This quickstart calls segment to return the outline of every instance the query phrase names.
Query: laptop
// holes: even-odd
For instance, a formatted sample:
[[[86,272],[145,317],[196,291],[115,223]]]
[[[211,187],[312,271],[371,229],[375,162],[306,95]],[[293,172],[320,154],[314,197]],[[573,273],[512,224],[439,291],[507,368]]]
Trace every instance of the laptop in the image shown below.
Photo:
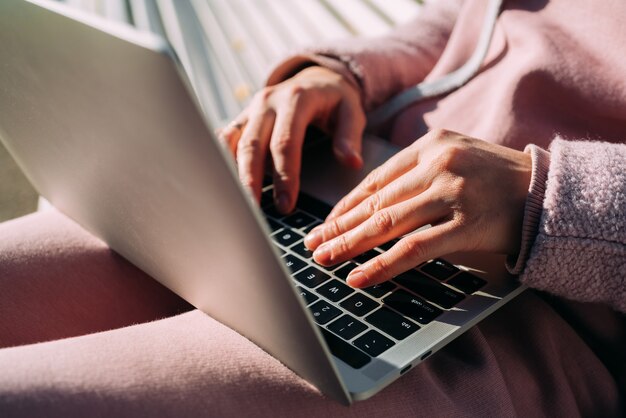
[[[313,141],[303,160],[302,191],[296,212],[284,217],[271,204],[271,184],[265,184],[262,209],[249,199],[239,184],[232,158],[219,145],[187,77],[171,48],[164,39],[77,12],[55,3],[38,0],[2,0],[0,10],[0,138],[38,191],[51,203],[141,269],[204,312],[247,337],[326,394],[346,405],[372,396],[523,291],[524,287],[506,273],[503,256],[462,253],[431,261],[372,289],[356,290],[344,284],[348,270],[386,249],[393,241],[331,269],[316,265],[301,243],[305,232],[324,218],[331,206],[375,167],[397,151],[384,141],[367,135],[364,139],[364,170],[346,171],[334,161],[325,141]]]

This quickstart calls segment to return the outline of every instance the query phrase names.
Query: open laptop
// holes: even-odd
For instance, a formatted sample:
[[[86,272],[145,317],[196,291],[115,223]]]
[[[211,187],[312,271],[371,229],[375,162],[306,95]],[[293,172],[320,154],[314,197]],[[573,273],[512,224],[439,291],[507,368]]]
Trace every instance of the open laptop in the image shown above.
[[[263,201],[263,211],[250,201],[240,186],[230,156],[219,146],[179,63],[165,40],[122,26],[115,26],[53,3],[21,0],[2,0],[0,10],[0,138],[39,192],[57,207],[134,264],[203,311],[247,337],[325,393],[346,404],[368,398],[523,291],[523,287],[505,272],[503,257],[484,254],[458,254],[426,263],[386,284],[362,291],[348,288],[343,281],[350,267],[385,249],[385,245],[329,270],[315,264],[300,243],[305,231],[324,217],[330,207],[366,174],[396,151],[385,142],[369,136],[364,139],[365,168],[361,172],[343,171],[322,143],[306,151],[302,176],[303,192],[298,211],[286,218],[273,211],[270,198]],[[271,185],[265,185],[264,195],[271,193]]]

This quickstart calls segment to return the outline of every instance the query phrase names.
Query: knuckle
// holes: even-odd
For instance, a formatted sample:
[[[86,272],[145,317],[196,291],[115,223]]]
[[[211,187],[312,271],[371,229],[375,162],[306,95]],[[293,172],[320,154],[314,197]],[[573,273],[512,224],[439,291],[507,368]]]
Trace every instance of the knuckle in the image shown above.
[[[374,272],[375,270],[379,276],[386,278],[392,278],[391,270],[390,266],[387,260],[382,256],[378,256],[371,260],[372,265]]]
[[[328,227],[324,230],[331,236],[328,238],[341,235],[342,231],[342,227],[340,222],[341,222],[339,218],[335,219],[333,219],[328,225]]]
[[[378,183],[380,176],[380,170],[381,169],[377,168],[370,172],[370,173],[364,180],[362,184],[362,190],[368,193],[375,193],[378,189]]]
[[[422,261],[425,261],[425,257],[427,256],[427,250],[424,242],[416,240],[406,240],[398,243],[400,246],[400,250],[407,258],[411,260],[415,260],[416,264]]]
[[[335,249],[336,249],[338,254],[344,254],[348,252],[350,248],[350,246],[345,235],[341,235],[336,238]]]
[[[436,141],[440,141],[448,139],[454,134],[453,132],[446,129],[440,128],[435,128],[429,132],[429,136],[432,140]]]
[[[270,147],[272,154],[284,155],[288,155],[292,149],[292,142],[291,137],[287,134],[281,134],[274,140],[270,142]]]
[[[372,195],[366,199],[365,204],[366,209],[368,216],[372,216],[373,215],[380,210],[381,206],[381,200],[379,195],[378,194],[374,194]]]
[[[294,176],[287,172],[283,170],[276,170],[275,172],[275,176],[274,176],[278,183],[284,187],[282,188],[286,188],[288,189],[292,186],[296,186],[298,181],[298,177]]]
[[[251,189],[254,190],[260,185],[260,183],[254,176],[247,174],[241,174],[240,177],[240,181],[243,186]]]
[[[394,223],[394,218],[389,210],[377,211],[373,216],[373,223],[376,234],[385,235],[389,233],[393,230],[395,222]]]
[[[238,142],[237,147],[237,152],[243,154],[256,154],[261,151],[261,146],[262,142],[260,138],[256,137],[247,138]]]
[[[257,95],[256,93],[256,97],[257,101],[263,103],[268,101],[271,97],[275,90],[275,86],[267,86],[258,91]]]
[[[293,83],[287,88],[287,92],[292,98],[297,98],[301,97],[306,90],[303,86],[297,83]]]
[[[443,146],[437,158],[438,160],[438,164],[442,170],[447,171],[456,171],[458,169],[465,159],[466,151],[467,151],[466,146],[460,143],[450,143]]]

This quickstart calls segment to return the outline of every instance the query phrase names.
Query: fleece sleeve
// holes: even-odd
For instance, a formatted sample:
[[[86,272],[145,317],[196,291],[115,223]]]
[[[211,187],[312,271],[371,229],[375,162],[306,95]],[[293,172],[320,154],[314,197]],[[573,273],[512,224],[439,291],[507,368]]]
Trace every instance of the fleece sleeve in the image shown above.
[[[319,65],[327,67],[342,74],[360,89],[365,110],[370,110],[385,102],[390,96],[420,82],[432,69],[443,52],[461,8],[463,0],[437,0],[427,2],[420,11],[416,18],[407,23],[397,27],[385,36],[372,38],[353,38],[314,47],[292,56],[276,66],[268,79],[267,85],[273,85],[291,76],[308,65]]]
[[[615,144],[585,141],[568,141],[557,138],[550,147],[550,153],[536,149],[532,151],[535,170],[526,207],[524,234],[535,239],[524,243],[516,267],[521,269],[520,280],[529,286],[580,301],[607,303],[621,312],[626,312],[626,144]],[[525,251],[524,247],[528,247],[528,255],[524,265]],[[540,208],[536,202],[542,202]]]

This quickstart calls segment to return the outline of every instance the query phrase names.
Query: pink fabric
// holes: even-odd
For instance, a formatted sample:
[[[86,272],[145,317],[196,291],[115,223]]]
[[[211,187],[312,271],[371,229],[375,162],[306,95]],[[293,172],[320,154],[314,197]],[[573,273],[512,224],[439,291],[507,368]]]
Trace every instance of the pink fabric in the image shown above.
[[[626,144],[614,144],[587,142],[571,142],[558,139],[551,144],[551,161],[538,233],[522,279],[528,285],[577,300],[608,303],[618,310],[626,313]]]
[[[0,344],[17,347],[0,349],[0,416],[130,415],[297,416],[405,416],[426,415],[483,416],[621,416],[620,393],[626,386],[626,328],[623,318],[605,305],[575,303],[527,292],[372,399],[347,409],[328,399],[244,338],[188,306],[54,210],[0,225]],[[451,129],[520,149],[530,141],[546,148],[557,132],[569,139],[595,138],[610,142],[624,142],[626,110],[626,55],[624,51],[626,4],[619,0],[507,1],[491,49],[480,73],[459,91],[409,108],[382,132],[401,145],[407,145],[431,127]],[[603,300],[623,310],[624,234],[624,157],[623,145],[557,141],[547,159],[535,159],[535,167],[550,165],[543,189],[539,174],[529,193],[543,203],[541,211],[527,217],[527,228],[537,233],[522,279],[530,285],[581,300]],[[269,78],[274,81],[318,59],[344,72],[360,88],[367,109],[375,108],[391,95],[424,78],[435,78],[461,65],[473,50],[485,3],[481,0],[467,0],[459,12],[452,0],[436,0],[415,21],[384,38],[352,41],[323,47],[291,59]],[[600,288],[608,284],[609,294]]]
[[[428,100],[409,107],[378,133],[405,147],[432,127],[448,129],[518,149],[532,143],[547,148],[556,134],[574,141],[553,149],[560,154],[549,162],[550,173],[548,185],[537,183],[545,181],[549,156],[533,152],[535,168],[542,167],[529,190],[529,202],[525,216],[523,251],[514,268],[528,285],[577,300],[605,302],[622,311],[626,311],[626,285],[624,281],[626,261],[626,186],[623,175],[626,170],[625,145],[612,145],[607,142],[626,143],[626,54],[622,40],[626,38],[626,3],[616,0],[599,3],[580,0],[505,0],[486,59],[479,73],[462,88],[446,96]],[[332,69],[342,67],[341,72],[360,86],[365,107],[371,109],[393,95],[423,79],[435,79],[461,66],[472,53],[481,29],[486,2],[481,0],[464,0],[456,21],[452,18],[458,1],[443,0],[426,4],[423,16],[384,37],[373,40],[348,40],[343,43],[317,47],[290,58],[276,68],[269,79],[273,84],[308,62],[324,65],[333,57]],[[594,202],[579,208],[579,196],[588,196]],[[556,230],[554,225],[568,223],[567,230]],[[423,55],[440,57],[435,65]],[[590,138],[606,142],[582,143]],[[424,38],[424,32],[441,39]],[[577,163],[562,166],[573,157]],[[532,256],[523,269],[526,254]],[[538,242],[531,250],[538,231]],[[542,211],[536,206],[543,201]]]
[[[329,399],[249,341],[199,311],[191,310],[170,317],[175,312],[189,309],[180,299],[155,283],[72,222],[54,210],[0,224],[1,321],[0,341],[20,344],[34,341],[28,334],[44,335],[41,343],[0,349],[0,415],[5,416],[234,416],[515,416],[619,416],[618,389],[606,366],[593,354],[589,342],[583,340],[550,306],[530,292],[522,296],[371,399],[347,408]],[[614,335],[620,324],[612,321],[607,309],[595,305],[596,318],[603,318],[606,334]],[[48,307],[57,300],[73,300],[74,309],[62,315],[55,314],[62,306]],[[17,294],[19,307],[4,308]],[[58,331],[46,335],[41,333],[50,328]],[[119,317],[107,322],[109,316]]]

